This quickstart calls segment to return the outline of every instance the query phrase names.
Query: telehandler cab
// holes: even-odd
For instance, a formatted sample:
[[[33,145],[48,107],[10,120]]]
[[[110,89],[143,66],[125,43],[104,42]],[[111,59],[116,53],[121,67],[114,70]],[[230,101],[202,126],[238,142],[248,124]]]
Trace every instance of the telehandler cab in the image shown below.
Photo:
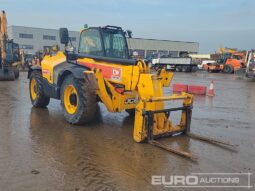
[[[99,100],[105,105],[109,112],[119,112],[126,110],[130,115],[135,114],[133,137],[136,142],[141,142],[146,140],[150,143],[154,145],[180,155],[191,158],[196,158],[190,153],[165,146],[154,140],[155,138],[180,133],[185,133],[190,136],[200,139],[223,144],[229,144],[224,142],[210,139],[203,137],[194,135],[190,133],[190,128],[193,100],[192,94],[183,93],[179,95],[174,94],[169,96],[163,96],[163,87],[169,87],[174,73],[168,72],[163,69],[156,74],[150,73],[149,67],[141,60],[130,59],[125,33],[120,27],[110,26],[104,27],[96,27],[84,28],[81,32],[79,45],[77,54],[76,55],[69,43],[69,37],[67,28],[60,28],[60,39],[62,44],[65,44],[65,52],[59,51],[53,55],[46,55],[43,59],[40,67],[32,67],[28,74],[30,81],[29,85],[31,101],[34,107],[44,107],[48,105],[51,98],[60,99],[64,114],[65,119],[72,124],[83,124],[91,121],[94,117],[96,110],[96,105]],[[181,118],[179,124],[174,125],[169,118],[172,111],[181,111]],[[165,101],[182,100],[182,106],[175,108],[165,108]]]

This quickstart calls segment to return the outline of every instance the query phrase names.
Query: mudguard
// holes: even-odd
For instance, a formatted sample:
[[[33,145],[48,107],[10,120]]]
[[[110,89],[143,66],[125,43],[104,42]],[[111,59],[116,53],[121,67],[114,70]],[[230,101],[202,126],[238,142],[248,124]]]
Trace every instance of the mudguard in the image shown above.
[[[52,92],[51,97],[53,97],[59,99],[60,99],[60,91],[62,83],[66,76],[72,74],[75,78],[79,79],[84,80],[84,76],[83,72],[89,69],[86,67],[71,63],[66,62],[59,65],[60,67],[56,66],[58,67],[54,68],[54,84],[50,85],[53,86],[54,86],[55,91],[54,95]],[[45,85],[46,87],[46,82]],[[52,87],[51,89],[53,89]]]
[[[32,71],[36,70],[41,71],[41,67],[39,66],[34,67],[36,66],[30,66],[32,67],[29,67],[27,78],[29,79],[32,72]]]
[[[84,76],[83,72],[90,69],[87,69],[89,68],[82,66],[78,65],[74,65],[74,64],[68,67],[65,67],[62,69],[58,71],[58,69],[54,69],[54,73],[57,74],[56,84],[59,88],[61,86],[62,82],[66,75],[72,74],[75,78],[84,80]]]

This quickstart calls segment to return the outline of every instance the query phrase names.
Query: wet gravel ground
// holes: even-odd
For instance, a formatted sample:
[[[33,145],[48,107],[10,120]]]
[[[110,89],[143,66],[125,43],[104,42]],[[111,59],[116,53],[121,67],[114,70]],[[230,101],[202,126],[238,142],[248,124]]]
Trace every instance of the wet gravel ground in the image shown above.
[[[21,73],[20,80],[13,82],[0,82],[0,191],[41,191],[52,190],[57,191],[104,190],[170,190],[163,186],[151,186],[151,175],[162,175],[167,177],[175,175],[189,175],[193,173],[224,173],[255,172],[255,82],[247,79],[238,78],[233,75],[219,74],[210,74],[202,72],[198,72],[194,74],[182,73],[176,73],[173,82],[204,85],[209,86],[211,80],[215,81],[216,96],[212,98],[201,96],[195,97],[191,130],[199,134],[230,141],[238,145],[236,151],[231,150],[199,141],[182,136],[167,138],[160,140],[166,144],[192,152],[198,155],[199,159],[195,162],[175,155],[145,143],[141,144],[135,143],[132,136],[133,124],[133,119],[125,112],[118,114],[109,113],[102,104],[99,104],[99,110],[96,121],[85,126],[72,126],[64,121],[59,101],[52,99],[47,109],[36,109],[31,107],[28,91],[28,81],[25,73]],[[247,188],[218,188],[217,190],[247,190]],[[189,188],[188,190],[215,190],[214,188]],[[255,175],[251,175],[251,185],[255,184]],[[186,190],[188,188],[171,188],[171,190]],[[170,92],[169,88],[165,90],[166,94]]]

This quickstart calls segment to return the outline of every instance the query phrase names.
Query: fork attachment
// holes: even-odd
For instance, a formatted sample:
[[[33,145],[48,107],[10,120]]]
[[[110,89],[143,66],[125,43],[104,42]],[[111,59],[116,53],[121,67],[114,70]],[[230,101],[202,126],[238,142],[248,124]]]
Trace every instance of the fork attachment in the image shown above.
[[[173,108],[160,110],[154,111],[144,111],[143,114],[144,118],[147,120],[145,124],[145,127],[148,133],[147,140],[148,138],[148,141],[156,139],[162,137],[170,136],[179,133],[188,133],[190,132],[191,118],[191,114],[192,106],[182,106],[184,107]],[[178,124],[172,132],[170,126],[169,131],[164,132],[160,134],[156,134],[152,131],[154,131],[153,127],[154,125],[154,119],[155,115],[160,114],[160,113],[165,115],[167,120],[168,118],[169,120],[170,113],[174,111],[182,111],[182,118],[179,125]],[[184,121],[185,119],[185,123]]]
[[[194,154],[187,151],[184,151],[180,149],[171,147],[154,140],[155,139],[161,137],[170,136],[177,133],[185,133],[189,134],[190,129],[191,117],[191,112],[192,106],[183,106],[185,107],[174,108],[161,110],[155,111],[147,111],[143,113],[144,117],[146,118],[148,122],[146,123],[147,137],[148,143],[150,143],[152,145],[168,151],[170,152],[178,155],[184,157],[194,160],[198,159],[198,157]],[[169,116],[171,111],[178,111],[180,110],[184,112],[185,112],[185,118],[186,120],[185,127],[175,131],[170,131],[162,134],[156,135],[154,135],[153,131],[154,115],[160,113],[165,113],[166,116]]]
[[[163,87],[164,83],[160,77],[149,74],[141,74],[138,84],[138,90],[139,100],[136,109],[134,129],[134,140],[137,142],[141,142],[147,139],[149,141],[159,137],[165,136],[169,136],[178,133],[190,132],[191,117],[192,113],[193,97],[191,94],[183,93],[179,95],[175,94],[168,96],[163,96]],[[182,111],[181,116],[180,123],[175,126],[169,118],[172,111]],[[165,102],[174,100],[183,100],[181,107],[165,109]]]

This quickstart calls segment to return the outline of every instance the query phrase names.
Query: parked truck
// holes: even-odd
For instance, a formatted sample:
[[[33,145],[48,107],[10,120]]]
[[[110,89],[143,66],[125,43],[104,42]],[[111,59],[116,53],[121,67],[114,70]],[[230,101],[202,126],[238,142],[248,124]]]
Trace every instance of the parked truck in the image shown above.
[[[207,65],[211,63],[215,63],[216,62],[215,60],[211,58],[211,54],[189,54],[189,58],[190,57],[192,58],[192,62],[193,64],[197,64],[198,69],[203,70],[207,70]]]
[[[192,63],[192,58],[190,57],[172,57],[169,55],[165,54],[161,54],[157,53],[158,54],[153,54],[149,59],[147,58],[149,65],[149,66],[157,71],[158,70],[164,68],[167,70],[170,70],[180,72],[196,72],[197,70],[197,64]]]
[[[246,76],[247,78],[251,78],[255,79],[255,52],[253,49],[252,51],[248,51],[247,54],[247,63],[246,72]]]

